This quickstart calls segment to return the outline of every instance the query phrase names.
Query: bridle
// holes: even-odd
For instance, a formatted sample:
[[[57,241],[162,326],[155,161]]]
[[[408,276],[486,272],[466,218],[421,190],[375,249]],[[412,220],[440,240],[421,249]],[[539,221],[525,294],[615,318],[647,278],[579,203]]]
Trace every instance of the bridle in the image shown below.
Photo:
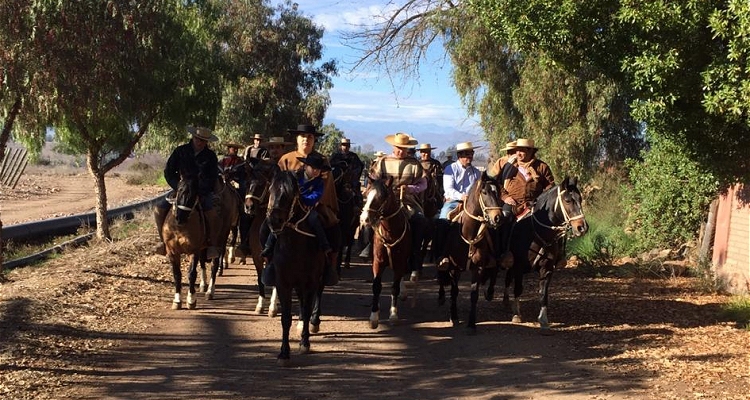
[[[290,207],[284,208],[275,205],[272,207],[268,207],[266,214],[267,220],[275,209],[282,213],[282,216],[285,212],[286,217],[284,222],[279,229],[271,229],[272,233],[276,235],[280,234],[286,227],[290,227],[295,231],[309,237],[315,237],[314,233],[303,231],[299,226],[308,216],[313,208],[311,207],[306,209],[299,200],[300,198],[299,194],[295,194]],[[293,223],[291,221],[294,217],[295,213],[295,209],[297,205],[303,210],[307,209],[304,214],[300,219]]]
[[[471,247],[483,239],[487,231],[487,225],[491,223],[491,219],[489,215],[489,211],[503,210],[501,206],[487,206],[484,200],[484,196],[479,192],[478,199],[482,216],[476,216],[464,207],[463,214],[474,220],[479,222],[480,226],[475,237],[472,239],[465,238],[462,231],[461,234],[461,239]],[[492,185],[492,181],[485,181],[485,183]],[[481,186],[478,185],[477,190],[481,192]]]

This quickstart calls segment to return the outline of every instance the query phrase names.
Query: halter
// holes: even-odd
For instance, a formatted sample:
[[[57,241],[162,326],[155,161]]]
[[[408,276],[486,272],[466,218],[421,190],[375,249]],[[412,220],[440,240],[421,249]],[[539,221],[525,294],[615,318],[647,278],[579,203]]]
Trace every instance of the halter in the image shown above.
[[[303,222],[309,215],[313,207],[308,208],[303,216],[298,220],[294,223],[290,222],[294,216],[294,210],[296,205],[299,205],[304,211],[306,207],[303,206],[299,199],[299,195],[295,195],[291,206],[287,212],[288,212],[286,220],[282,225],[282,228],[278,230],[272,230],[273,234],[278,235],[286,227],[290,227],[295,231],[303,235],[310,237],[315,237],[315,234],[308,232],[304,231],[299,228],[299,224]],[[286,211],[280,207],[271,207],[267,209],[266,217],[268,218],[273,210],[277,210]]]
[[[480,222],[480,226],[475,237],[472,239],[465,238],[462,231],[460,235],[461,239],[470,246],[470,254],[471,252],[471,248],[477,243],[483,239],[487,231],[487,224],[491,221],[487,211],[494,210],[501,210],[503,207],[495,206],[487,206],[484,201],[480,192],[479,197],[480,210],[482,211],[482,216],[475,216],[464,207],[462,213],[472,219],[476,221]]]
[[[562,211],[564,222],[560,225],[547,225],[539,221],[535,213],[532,213],[532,222],[543,227],[557,232],[552,240],[556,240],[564,235],[568,229],[572,227],[570,222],[572,221],[585,218],[583,212],[578,215],[571,217],[569,215],[563,204],[562,195],[568,190],[562,190],[560,186],[557,186],[558,194],[555,203],[554,209],[555,213],[559,207]],[[541,238],[536,232],[535,235],[543,244],[546,248],[550,243]]]

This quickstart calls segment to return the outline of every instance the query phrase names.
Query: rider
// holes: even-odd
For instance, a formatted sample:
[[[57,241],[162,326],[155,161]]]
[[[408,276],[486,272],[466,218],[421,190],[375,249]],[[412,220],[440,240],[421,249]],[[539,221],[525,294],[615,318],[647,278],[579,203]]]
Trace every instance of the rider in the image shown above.
[[[219,166],[227,180],[232,180],[236,182],[238,186],[238,192],[244,196],[246,192],[246,175],[244,170],[245,166],[245,160],[237,154],[242,145],[230,142],[225,145],[227,149],[227,154],[223,159],[219,161]]]
[[[261,146],[267,148],[268,150],[270,161],[278,164],[278,163],[281,158],[286,152],[287,146],[293,143],[285,141],[284,137],[278,136],[271,137],[265,142],[261,143]]]
[[[437,193],[435,195],[439,197],[439,201],[442,205],[443,189],[443,177],[444,171],[441,163],[432,157],[432,150],[436,149],[436,147],[431,147],[430,143],[422,143],[417,148],[420,158],[420,162],[428,178],[435,181]],[[427,201],[431,199],[423,199]]]
[[[420,194],[427,188],[427,182],[423,168],[416,158],[408,156],[408,150],[416,147],[418,141],[405,133],[397,133],[393,135],[386,136],[385,141],[392,146],[392,154],[378,159],[375,163],[371,172],[372,179],[384,180],[388,177],[394,178],[391,186],[407,210],[412,231],[412,251],[409,262],[412,282],[418,280],[422,270],[421,247],[417,243],[422,243],[427,222],[423,210],[420,198]]]
[[[372,255],[372,228],[369,226],[360,227],[360,237],[362,238],[363,250],[359,253],[359,257],[369,259]],[[368,173],[365,174],[365,185],[367,185],[370,178],[370,173],[380,158],[386,155],[386,153],[382,151],[376,151],[373,155],[373,159],[371,160],[370,165],[368,169]]]
[[[352,180],[350,183],[355,196],[356,204],[361,206],[362,202],[362,198],[360,178],[364,169],[364,164],[356,153],[351,151],[350,150],[352,143],[350,139],[346,138],[342,138],[340,144],[340,150],[332,154],[330,160],[331,165],[336,165],[342,162],[346,162],[347,170],[350,174]]]
[[[480,178],[482,172],[472,165],[475,149],[481,148],[481,146],[475,146],[470,142],[457,143],[456,150],[458,160],[452,163],[445,168],[443,176],[443,185],[445,202],[440,212],[439,219],[436,226],[436,237],[443,243],[445,243],[450,225],[448,218],[449,213],[466,200],[469,190],[476,180]],[[438,269],[443,270],[447,269],[450,264],[448,257],[443,257],[438,264]],[[448,248],[439,244],[438,248]]]
[[[253,137],[253,144],[245,149],[245,156],[246,160],[250,158],[262,159],[266,160],[269,159],[269,151],[261,145],[262,139],[262,134],[256,133]]]
[[[306,157],[297,157],[299,161],[304,164],[304,168],[297,173],[300,195],[300,201],[306,210],[307,214],[307,220],[319,242],[321,248],[329,259],[332,252],[333,251],[329,243],[315,207],[323,195],[324,187],[324,183],[320,173],[323,171],[330,171],[330,168],[320,154],[316,153],[312,153]],[[277,239],[275,234],[270,233],[268,237],[264,248],[261,255],[268,260],[272,258],[275,244]]]
[[[165,180],[173,190],[177,189],[180,179],[180,175],[183,171],[199,177],[198,194],[201,208],[204,214],[208,235],[208,245],[206,257],[210,260],[218,257],[219,253],[216,246],[218,241],[218,217],[214,205],[214,190],[218,180],[218,159],[214,151],[208,147],[208,142],[215,142],[219,140],[210,129],[202,127],[188,127],[187,131],[193,136],[190,141],[174,149],[167,161],[164,171]],[[166,249],[163,241],[162,232],[163,225],[171,205],[165,199],[155,207],[154,213],[157,230],[159,234],[161,242],[154,250],[157,254],[166,254]]]

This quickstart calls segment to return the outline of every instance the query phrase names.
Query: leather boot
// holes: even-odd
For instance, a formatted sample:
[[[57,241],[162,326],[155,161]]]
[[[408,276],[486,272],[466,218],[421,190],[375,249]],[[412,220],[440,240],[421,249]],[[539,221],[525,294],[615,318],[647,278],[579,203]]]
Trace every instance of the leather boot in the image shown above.
[[[163,240],[162,229],[166,218],[169,212],[169,208],[164,208],[154,207],[154,216],[156,228],[160,239],[160,242],[155,246],[153,250],[155,254],[166,255],[166,250],[165,245]]]
[[[218,250],[218,229],[219,225],[218,214],[214,208],[210,210],[204,211],[208,243],[206,255],[207,260],[212,260],[221,256]]]

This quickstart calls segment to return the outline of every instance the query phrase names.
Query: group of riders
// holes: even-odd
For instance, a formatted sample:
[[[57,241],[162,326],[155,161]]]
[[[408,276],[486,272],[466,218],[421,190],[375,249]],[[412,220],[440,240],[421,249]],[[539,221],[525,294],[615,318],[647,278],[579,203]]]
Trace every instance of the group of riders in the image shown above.
[[[466,142],[456,144],[456,160],[442,164],[431,156],[434,148],[428,143],[419,144],[415,138],[403,132],[386,136],[384,141],[392,147],[390,155],[378,151],[368,168],[351,149],[352,142],[346,138],[341,139],[339,149],[328,158],[316,150],[315,146],[323,135],[312,125],[303,124],[287,132],[295,137],[296,143],[288,142],[281,136],[265,139],[259,134],[253,135],[253,145],[244,148],[244,157],[238,154],[242,146],[236,143],[226,143],[227,155],[220,160],[207,143],[220,140],[210,129],[189,127],[190,141],[174,149],[167,161],[164,171],[165,179],[172,189],[176,190],[182,174],[197,175],[199,203],[207,224],[207,260],[220,256],[214,191],[221,176],[234,181],[240,197],[245,197],[249,172],[257,162],[275,163],[283,171],[296,171],[300,190],[300,203],[309,211],[308,222],[326,255],[327,267],[323,277],[327,286],[339,281],[334,265],[341,239],[338,225],[349,221],[339,221],[339,199],[334,184],[333,169],[339,169],[347,187],[352,191],[357,208],[361,209],[363,200],[360,178],[364,175],[366,180],[383,180],[394,191],[408,215],[413,244],[408,263],[412,280],[418,279],[421,274],[424,255],[421,245],[429,228],[439,271],[449,268],[448,256],[439,252],[449,246],[439,245],[446,238],[455,215],[459,213],[471,187],[484,173],[472,164],[476,149],[482,148]],[[513,223],[530,211],[537,197],[556,183],[548,165],[536,157],[537,147],[532,139],[520,138],[506,144],[501,151],[506,153],[486,168],[487,176],[497,181],[502,205],[503,222],[495,232],[496,256],[500,267],[507,268],[512,261],[508,248]],[[262,255],[269,263],[269,275],[263,278],[273,284],[273,251],[274,235],[265,230]],[[155,207],[155,222],[160,235],[171,204],[165,200]],[[163,239],[154,252],[165,254]],[[287,152],[291,144],[297,147]]]

